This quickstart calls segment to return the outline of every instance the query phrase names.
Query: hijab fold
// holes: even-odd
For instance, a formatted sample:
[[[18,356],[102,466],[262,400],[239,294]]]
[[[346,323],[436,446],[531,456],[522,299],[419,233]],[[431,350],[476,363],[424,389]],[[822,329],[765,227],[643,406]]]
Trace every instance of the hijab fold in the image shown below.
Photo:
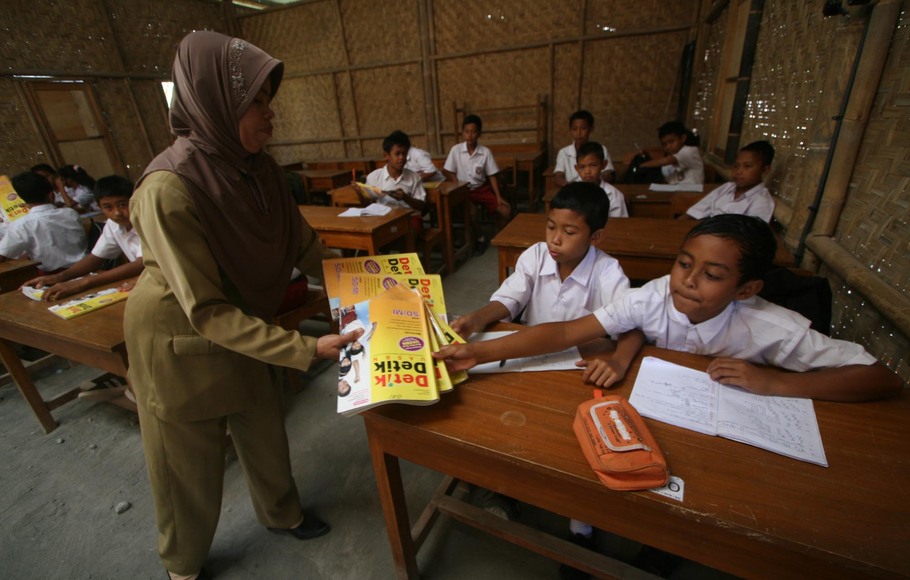
[[[251,154],[241,144],[239,133],[239,121],[267,79],[271,79],[272,96],[277,92],[283,73],[283,64],[258,48],[242,40],[207,31],[197,31],[186,36],[179,44],[173,70],[174,90],[170,115],[171,129],[178,139],[151,162],[142,176],[161,170],[173,172],[179,176],[190,194],[205,236],[217,264],[238,291],[250,313],[268,319],[273,316],[285,293],[302,237],[301,220],[282,169],[267,152]]]

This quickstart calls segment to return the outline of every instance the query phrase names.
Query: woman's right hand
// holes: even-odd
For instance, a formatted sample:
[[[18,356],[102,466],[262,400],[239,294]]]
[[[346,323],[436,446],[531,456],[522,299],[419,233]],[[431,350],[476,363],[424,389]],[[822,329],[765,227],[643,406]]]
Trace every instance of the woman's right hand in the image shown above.
[[[333,360],[338,360],[342,348],[355,341],[363,334],[363,329],[359,329],[342,335],[334,334],[325,335],[317,339],[316,354],[317,358]]]

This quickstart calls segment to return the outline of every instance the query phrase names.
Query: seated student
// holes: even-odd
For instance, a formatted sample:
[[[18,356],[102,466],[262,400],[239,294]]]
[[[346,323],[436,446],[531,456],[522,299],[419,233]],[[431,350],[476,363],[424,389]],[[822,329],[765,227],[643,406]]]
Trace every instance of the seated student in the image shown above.
[[[10,223],[3,238],[0,242],[0,262],[27,256],[31,259],[41,262],[40,271],[44,273],[53,273],[67,268],[82,259],[86,250],[86,234],[77,212],[69,208],[56,208],[53,203],[53,187],[45,178],[31,171],[27,171],[14,176],[11,181],[12,186],[29,209],[29,213]]]
[[[82,213],[90,211],[100,211],[93,194],[93,190],[95,186],[95,180],[87,173],[85,169],[78,165],[65,165],[59,168],[58,172],[63,181],[66,191],[70,198],[78,204],[74,209]]]
[[[474,249],[476,255],[483,254],[488,244],[476,218],[475,204],[484,206],[490,213],[498,215],[497,230],[511,217],[511,206],[502,198],[497,177],[499,170],[491,151],[478,143],[482,130],[482,120],[476,115],[465,115],[462,125],[462,137],[464,141],[452,147],[446,160],[443,171],[449,181],[461,181],[468,182],[469,191],[471,229],[477,236]]]
[[[129,203],[133,190],[133,184],[127,179],[116,174],[98,179],[95,189],[95,195],[98,203],[107,220],[101,235],[91,252],[74,265],[57,274],[42,276],[28,281],[24,285],[40,288],[46,287],[42,300],[47,301],[54,301],[91,288],[134,277],[140,274],[143,269],[140,239],[130,223]],[[100,269],[106,261],[120,258],[122,254],[130,262],[94,275],[88,275]]]
[[[429,152],[419,148],[413,146],[408,150],[407,161],[405,167],[419,175],[424,182],[440,182],[445,180],[445,177],[433,162],[432,158]]]
[[[760,219],[736,214],[725,214],[702,220],[688,233],[670,274],[631,291],[593,314],[574,321],[536,326],[502,339],[474,344],[446,346],[434,355],[455,370],[463,370],[481,362],[556,352],[601,336],[639,328],[647,339],[660,347],[716,357],[705,369],[713,380],[760,394],[814,398],[821,400],[852,402],[888,397],[901,390],[900,378],[857,344],[832,338],[810,329],[810,322],[800,315],[756,296],[762,287],[762,276],[771,268],[777,245],[770,227]],[[618,350],[609,361],[596,360],[588,363],[583,380],[606,387],[623,378],[634,353]]]
[[[537,243],[525,250],[518,259],[515,270],[492,296],[489,303],[478,310],[454,320],[451,327],[465,338],[498,320],[512,320],[520,316],[523,323],[533,325],[549,322],[572,320],[591,313],[611,302],[631,286],[618,261],[595,246],[603,237],[610,209],[606,198],[598,187],[587,183],[570,183],[561,189],[551,202],[546,227],[546,241]]]
[[[30,170],[45,178],[52,184],[55,194],[54,204],[58,207],[69,207],[74,209],[78,209],[78,203],[70,197],[65,188],[63,180],[54,168],[46,163],[33,165]]]
[[[768,175],[775,152],[773,146],[767,141],[756,141],[740,149],[733,167],[733,180],[715,189],[688,209],[679,219],[700,219],[717,215],[731,213],[754,216],[770,223],[775,205],[773,198],[762,180]]]
[[[589,142],[590,134],[594,127],[594,116],[586,110],[578,110],[569,116],[569,127],[573,142],[562,149],[558,152],[553,177],[553,181],[557,186],[561,187],[568,183],[581,180],[576,170],[577,160],[577,153],[583,145]],[[610,183],[614,180],[614,167],[606,147],[602,145],[605,164],[602,170],[602,181]]]
[[[394,131],[383,140],[382,146],[387,164],[383,167],[375,170],[368,175],[366,179],[367,184],[381,189],[387,194],[378,200],[379,203],[395,208],[413,209],[412,227],[416,233],[422,229],[422,213],[425,207],[426,192],[423,187],[421,179],[418,175],[405,167],[410,147],[409,137],[401,131]],[[359,196],[361,190],[355,188]]]
[[[646,161],[640,164],[641,168],[660,167],[665,180],[669,184],[704,184],[704,167],[702,157],[698,147],[688,143],[691,133],[681,122],[673,121],[662,124],[657,132],[665,153],[664,157]]]
[[[578,149],[575,168],[581,181],[597,184],[606,194],[610,204],[610,217],[624,218],[628,216],[628,212],[623,194],[612,185],[603,179],[603,169],[607,163],[604,157],[605,149],[599,143],[591,141],[583,145]]]

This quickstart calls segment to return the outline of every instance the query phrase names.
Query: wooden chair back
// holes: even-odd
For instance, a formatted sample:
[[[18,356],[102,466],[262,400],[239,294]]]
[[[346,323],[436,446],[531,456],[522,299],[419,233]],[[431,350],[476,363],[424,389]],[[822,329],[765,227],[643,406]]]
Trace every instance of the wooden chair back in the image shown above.
[[[364,206],[353,185],[348,185],[343,187],[335,189],[329,191],[331,202],[334,207],[360,207]]]

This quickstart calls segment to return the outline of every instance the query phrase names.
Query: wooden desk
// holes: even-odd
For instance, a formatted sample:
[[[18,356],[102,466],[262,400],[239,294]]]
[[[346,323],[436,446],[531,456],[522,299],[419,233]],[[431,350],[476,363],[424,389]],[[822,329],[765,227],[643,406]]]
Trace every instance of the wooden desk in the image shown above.
[[[505,521],[441,493],[411,531],[398,460],[403,459],[619,535],[740,576],[771,578],[824,578],[893,577],[910,575],[910,485],[910,469],[905,441],[910,440],[910,397],[906,391],[898,398],[873,404],[814,403],[830,467],[815,466],[736,442],[646,420],[667,459],[672,474],[684,480],[684,501],[680,502],[650,492],[613,492],[599,483],[582,454],[571,426],[577,405],[591,397],[591,388],[582,384],[578,371],[475,375],[433,406],[386,405],[363,413],[373,463],[398,578],[419,578],[415,552],[428,534],[428,526],[440,512],[509,541],[592,573],[630,576],[641,571],[514,522]],[[707,358],[645,346],[644,353],[696,368],[706,368]],[[629,396],[640,362],[640,357],[613,393]]]
[[[649,190],[650,184],[613,184],[623,193],[630,217],[674,219],[672,206],[673,200],[682,196],[691,197],[693,192],[657,192]],[[549,211],[550,202],[559,190],[554,184],[547,188],[544,197],[544,204],[545,212]],[[705,192],[709,192],[715,188],[716,184],[705,184]]]
[[[536,175],[539,168],[544,166],[546,151],[542,149],[524,150],[511,150],[505,146],[491,145],[499,169],[512,168],[512,186],[517,185],[518,173],[523,172],[527,174],[528,182],[528,189],[529,211],[535,211],[537,202],[536,187]]]
[[[377,168],[377,163],[379,160],[371,156],[366,157],[341,158],[331,159],[324,159],[308,161],[306,164],[308,170],[345,170],[349,175],[352,170],[356,171],[358,175],[367,174]]]
[[[17,290],[23,283],[40,275],[38,271],[39,261],[24,259],[14,259],[0,262],[0,293],[5,293]]]
[[[457,259],[470,257],[473,247],[473,238],[470,227],[468,194],[469,190],[466,182],[454,182],[444,181],[438,187],[426,189],[427,201],[436,206],[441,228],[445,237],[445,255],[446,273],[451,274],[457,269]],[[464,226],[463,242],[461,246],[456,249],[453,222],[453,217],[460,212]]]
[[[307,203],[312,203],[312,193],[325,193],[331,190],[351,183],[352,179],[351,170],[335,169],[307,169],[294,171],[303,178],[306,194]]]
[[[598,247],[618,260],[628,278],[636,280],[649,280],[668,274],[676,258],[684,238],[696,222],[655,218],[639,218],[629,217],[609,220],[604,237]],[[509,269],[514,267],[520,254],[532,244],[545,240],[546,214],[520,213],[492,239],[492,244],[499,248],[499,279],[501,283],[507,277]],[[775,264],[779,266],[791,267],[795,265],[794,258],[779,239]]]
[[[394,209],[388,214],[384,216],[350,217],[338,217],[347,208],[300,205],[299,209],[302,215],[318,234],[327,247],[354,250],[366,250],[370,256],[377,254],[381,248],[400,238],[404,244],[404,252],[414,252],[414,240],[411,228],[411,211],[404,209]]]
[[[126,300],[67,321],[46,310],[51,303],[33,301],[18,291],[0,295],[0,358],[47,434],[58,426],[51,414],[52,410],[76,398],[80,390],[74,388],[48,401],[44,400],[29,376],[22,362],[16,355],[12,342],[27,345],[127,378],[128,360],[123,331],[123,317]],[[123,397],[110,401],[123,407],[135,410],[135,404]],[[75,297],[98,291],[94,288]]]

